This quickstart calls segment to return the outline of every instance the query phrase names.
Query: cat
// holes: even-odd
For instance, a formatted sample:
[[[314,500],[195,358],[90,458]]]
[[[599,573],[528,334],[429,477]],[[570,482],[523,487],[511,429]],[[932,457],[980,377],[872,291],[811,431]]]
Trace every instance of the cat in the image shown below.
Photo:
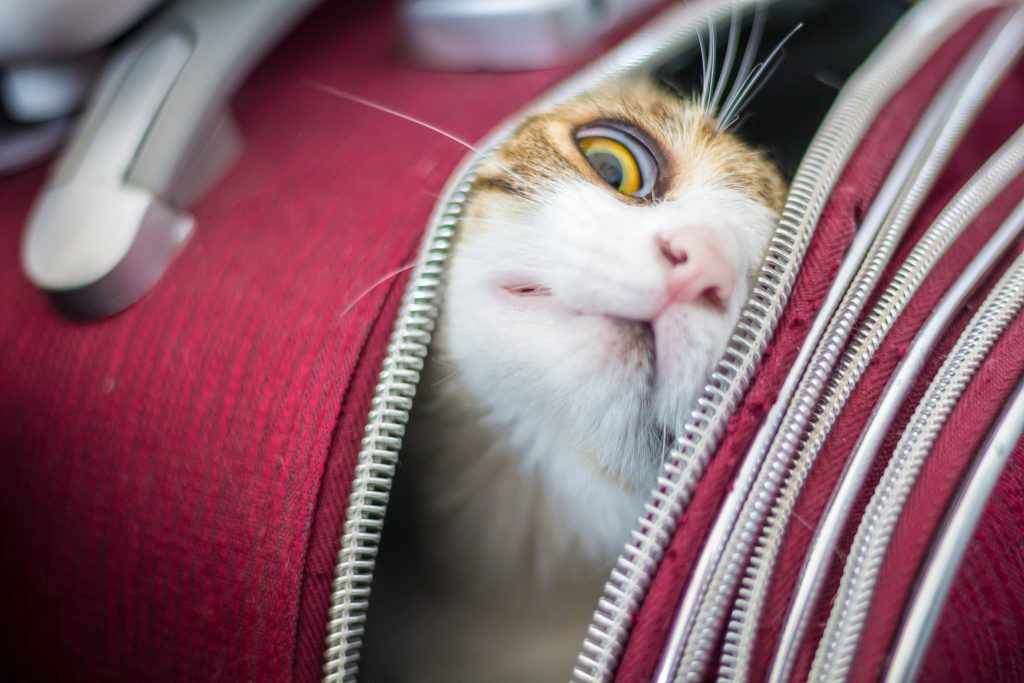
[[[368,680],[550,680],[566,678],[607,571],[629,536],[668,450],[728,340],[785,199],[786,181],[766,155],[740,141],[706,101],[681,97],[644,80],[619,80],[528,118],[477,172],[451,255],[443,307],[401,456],[398,479],[410,529],[400,542],[385,534],[368,629]]]

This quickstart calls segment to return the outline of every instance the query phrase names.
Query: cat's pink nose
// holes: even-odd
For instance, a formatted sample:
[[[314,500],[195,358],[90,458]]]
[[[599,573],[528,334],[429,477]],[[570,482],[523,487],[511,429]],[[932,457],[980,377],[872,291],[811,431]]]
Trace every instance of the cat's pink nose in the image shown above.
[[[736,268],[734,260],[724,250],[723,245],[715,244],[710,237],[693,230],[683,230],[658,239],[659,248],[671,267],[666,284],[669,304],[708,301],[718,304],[727,301],[732,295],[736,278]]]

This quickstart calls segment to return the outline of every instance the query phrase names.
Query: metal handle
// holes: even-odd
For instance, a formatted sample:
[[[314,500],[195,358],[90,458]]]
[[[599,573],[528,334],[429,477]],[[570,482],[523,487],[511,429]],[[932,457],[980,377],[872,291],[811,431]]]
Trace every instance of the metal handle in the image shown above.
[[[138,300],[154,285],[192,232],[193,222],[185,210],[225,171],[240,150],[240,140],[224,111],[228,99],[256,62],[318,0],[182,0],[162,12],[117,54],[103,76],[79,128],[35,204],[22,243],[22,267],[33,284],[49,293],[60,310],[77,317],[95,318],[116,313]]]

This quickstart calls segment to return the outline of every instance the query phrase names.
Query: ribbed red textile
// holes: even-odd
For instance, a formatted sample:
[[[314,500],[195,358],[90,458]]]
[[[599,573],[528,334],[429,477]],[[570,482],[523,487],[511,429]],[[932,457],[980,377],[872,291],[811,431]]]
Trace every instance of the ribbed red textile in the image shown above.
[[[886,106],[843,173],[821,217],[785,311],[743,403],[729,421],[725,435],[683,517],[637,616],[615,680],[640,683],[651,678],[696,557],[734,478],[738,464],[789,371],[828,289],[857,227],[894,160],[935,91],[983,29],[990,14],[972,21],[949,40]]]
[[[246,143],[244,157],[196,209],[198,232],[154,290],[130,311],[99,323],[74,323],[61,318],[22,277],[17,257],[23,221],[44,174],[37,170],[0,181],[0,483],[0,680],[278,681],[319,678],[328,589],[359,440],[404,278],[395,278],[359,298],[372,283],[411,260],[440,186],[466,150],[431,131],[315,90],[308,80],[335,86],[435,123],[466,139],[477,138],[562,76],[569,69],[502,75],[425,72],[408,67],[394,49],[395,26],[387,3],[328,3],[272,53],[234,100]]]
[[[809,476],[793,513],[793,519],[802,520],[788,529],[779,554],[761,621],[755,652],[755,667],[769,666],[812,536],[845,464],[886,384],[920,327],[967,263],[1016,205],[1024,192],[1024,177],[1020,177],[964,233],[921,286],[917,295],[910,301],[878,350],[835,423]],[[941,362],[944,352],[955,343],[956,336],[970,317],[970,311],[964,311],[939,343],[935,361],[923,372],[905,407],[894,421],[881,452],[881,460],[866,479],[865,491],[851,517],[854,523],[858,520],[891,452],[915,406]],[[834,594],[842,567],[842,559],[856,529],[852,522],[843,541],[841,554],[834,561],[830,570],[831,580],[823,590],[824,602],[817,610],[816,626],[809,630],[808,645],[815,643],[828,613],[830,596]],[[892,262],[897,266],[913,244],[914,238],[930,224],[941,204],[932,201],[911,229],[911,238]],[[990,151],[988,144],[963,147],[974,155]],[[960,175],[959,168],[969,173],[968,165],[962,157],[953,164],[954,173]],[[988,130],[1001,128],[988,120],[980,122]],[[941,188],[936,193],[943,197],[955,190],[955,186],[946,191]],[[811,651],[801,663],[809,667]]]
[[[920,681],[1024,681],[1024,617],[1024,544],[1019,541],[1024,538],[1024,439],[1011,456],[991,496],[963,560],[946,602],[920,675]]]
[[[43,177],[39,170],[0,180],[0,547],[0,680],[316,680],[320,674],[328,591],[363,424],[405,278],[400,276],[366,292],[380,278],[411,261],[436,194],[464,150],[436,133],[315,90],[309,81],[334,86],[409,113],[472,140],[567,73],[567,69],[517,74],[449,74],[418,71],[405,65],[393,44],[395,24],[385,3],[334,3],[321,9],[273,53],[234,100],[247,145],[245,155],[196,210],[198,233],[153,292],[126,313],[96,324],[64,321],[23,279],[17,262],[21,225]],[[727,488],[738,459],[784,377],[861,216],[932,91],[981,28],[975,24],[944,48],[886,110],[846,172],[824,216],[782,323],[758,376],[686,515],[638,617],[618,679],[649,679],[697,549]],[[1024,556],[1015,540],[1024,537],[1024,451],[1019,447],[958,576],[924,672],[930,681],[954,678],[1020,679],[1024,637],[1020,618]],[[961,469],[975,410],[990,415],[1021,353],[1019,331],[1006,340],[943,439],[957,441]],[[900,546],[900,559],[886,569],[901,600],[928,538],[923,532]],[[905,524],[935,524],[941,501],[929,479]],[[873,611],[879,637],[867,666],[878,667],[898,613]],[[987,141],[964,153],[963,175],[984,155]],[[949,489],[954,473],[921,474],[941,478]],[[946,183],[935,195],[946,198],[956,187]],[[942,207],[934,197],[925,212]]]
[[[887,382],[921,325],[970,259],[1024,196],[1024,177],[1018,177],[956,241],[927,278],[886,337],[836,421],[809,476],[794,511],[794,518],[803,521],[788,528],[760,625],[755,666],[768,666],[814,531],[845,464]],[[884,275],[885,282],[890,280],[921,234],[972,173],[1021,125],[1019,112],[1024,111],[1024,68],[1020,68],[1001,86],[957,150]],[[841,575],[847,550],[851,545],[862,514],[909,419],[947,353],[970,318],[972,310],[966,307],[947,330],[892,424],[864,484],[829,570],[794,672],[795,678],[808,675],[818,640],[822,634]],[[984,430],[995,412],[981,410],[974,414],[976,428]],[[931,499],[936,510],[945,509],[948,494],[935,490]],[[905,596],[886,592],[886,600],[893,609],[901,609]],[[970,457],[970,440],[960,442],[960,458]],[[865,630],[865,641],[874,640],[882,630]],[[985,290],[975,293],[971,306],[976,307],[984,297]],[[875,291],[866,313],[881,294],[882,288]],[[873,680],[872,676],[862,676],[854,680]]]
[[[851,681],[877,681],[887,657],[916,578],[946,511],[987,431],[1024,372],[1024,316],[1018,316],[1013,324],[1001,337],[974,377],[950,416],[921,471],[901,516],[877,581],[877,589],[864,625],[864,636],[851,670]],[[961,665],[971,680],[1014,681],[1021,679],[1010,672],[1024,670],[1024,643],[1020,621],[1024,612],[1019,612],[1011,624],[990,623],[991,648],[1004,668],[983,679],[978,672],[991,668],[981,662],[981,655],[964,647],[960,653]],[[1002,600],[1020,603],[1024,600],[1024,593],[1013,593],[1012,583],[1020,584],[1023,576],[1013,574],[1011,565],[1003,568],[1007,573],[1004,581],[987,585],[989,592],[998,591]],[[975,605],[981,611],[988,611],[987,602]]]

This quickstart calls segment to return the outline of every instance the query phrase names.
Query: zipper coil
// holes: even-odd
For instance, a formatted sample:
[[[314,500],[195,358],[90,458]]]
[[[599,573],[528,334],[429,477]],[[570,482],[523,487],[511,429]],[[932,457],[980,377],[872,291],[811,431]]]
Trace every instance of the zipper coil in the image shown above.
[[[1024,213],[1018,209],[999,229],[942,299],[914,338],[906,355],[890,379],[862,433],[820,522],[800,575],[775,653],[769,681],[776,683],[787,679],[809,622],[811,610],[821,590],[825,571],[867,471],[899,407],[924,365],[928,355],[947,325],[982,278],[1024,228]],[[979,204],[994,196],[1010,180],[1024,170],[1024,134],[1018,132],[957,197],[936,223],[940,223],[949,217],[956,204]],[[990,183],[987,191],[982,186],[985,179]],[[813,449],[822,445],[814,440]],[[888,298],[883,295],[880,305]]]
[[[816,681],[839,681],[846,678],[859,644],[880,569],[901,512],[919,473],[938,435],[967,385],[998,338],[1024,305],[1024,254],[1021,254],[993,289],[960,337],[917,407],[900,440],[862,519],[844,569],[839,589],[822,639],[816,652],[809,680]]]
[[[774,565],[786,528],[800,492],[815,460],[843,406],[876,351],[902,311],[941,256],[986,205],[1024,169],[1024,136],[1017,136],[1016,141],[991,160],[954,199],[916,245],[862,326],[854,331],[853,338],[824,389],[811,421],[809,432],[795,454],[792,469],[758,539],[753,557],[745,575],[743,588],[727,628],[721,677],[727,680],[746,677],[757,624]]]
[[[931,0],[913,11],[850,81],[814,139],[793,182],[781,222],[772,238],[753,293],[745,306],[727,348],[675,448],[665,464],[659,483],[599,599],[572,677],[579,681],[608,680],[616,667],[634,615],[731,412],[739,402],[782,311],[815,224],[835,182],[877,112],[892,95],[927,56],[927,45],[938,45],[959,26],[959,20],[979,7],[964,9],[960,0]],[[416,267],[407,286],[370,411],[354,477],[331,591],[324,659],[324,681],[355,680],[375,560],[398,453],[436,317],[447,258],[480,156],[471,154],[454,173],[428,225]],[[516,125],[533,111],[554,105],[615,77],[648,69],[653,62],[692,42],[709,20],[715,21],[759,0],[721,0],[709,8],[687,5],[668,9],[638,34],[499,127],[480,144],[488,153],[510,136]]]
[[[792,455],[800,445],[818,399],[863,306],[880,277],[906,227],[991,85],[981,78],[972,90],[963,91],[962,85],[981,56],[976,55],[957,72],[925,115],[925,119],[894,168],[895,189],[889,181],[872,207],[865,224],[875,217],[877,233],[871,236],[867,251],[820,340],[809,337],[803,349],[814,348],[798,385],[790,396],[780,396],[775,405],[776,416],[785,411],[785,417],[767,421],[748,453],[729,500],[720,513],[680,609],[670,646],[664,655],[659,680],[689,680],[700,679],[709,665],[731,605],[737,613],[744,609],[752,582],[744,575],[755,549],[764,545],[755,542],[790,470]],[[847,257],[849,263],[857,264],[862,256],[854,251]],[[741,593],[735,605],[732,596],[738,586]],[[830,311],[822,311],[818,320],[828,319]],[[790,375],[790,380],[801,376],[799,370]],[[851,90],[847,92],[850,99],[858,99]],[[727,679],[731,673],[728,668],[722,673]],[[926,11],[933,8],[920,6],[916,9]]]
[[[935,227],[926,234],[897,275],[891,287],[883,293],[876,312],[855,335],[838,368],[826,370],[824,364],[816,364],[805,403],[795,413],[785,435],[777,436],[772,453],[776,465],[761,480],[761,498],[753,507],[758,513],[758,503],[776,495],[767,514],[758,515],[761,526],[743,575],[740,591],[729,618],[720,679],[727,680],[745,679],[749,671],[749,657],[775,558],[797,499],[826,435],[840,408],[898,314],[946,246],[1000,190],[1020,172],[1022,145],[1010,143],[952,202]],[[836,326],[848,335],[870,291],[875,287],[900,238],[960,138],[1024,47],[1024,10],[1016,10],[999,19],[951,80],[949,86],[962,93],[949,112],[915,179],[903,196],[909,199],[897,206],[894,219],[886,223],[879,246],[861,267],[869,279],[854,290],[850,309],[844,308]],[[830,335],[830,344],[823,349],[822,360],[835,363],[834,350],[841,346],[838,336]],[[776,489],[773,475],[785,471],[781,490]],[[821,377],[832,371],[829,383],[819,384]]]
[[[470,175],[458,185],[444,209],[434,233],[426,243],[410,285],[404,296],[398,321],[391,337],[371,408],[354,476],[332,588],[328,615],[324,673],[324,681],[353,680],[356,674],[375,561],[399,449],[437,313],[437,304],[443,271],[460,206],[473,180]]]
[[[1024,431],[1024,381],[1021,381],[979,455],[941,533],[935,550],[928,560],[895,645],[889,668],[885,676],[885,683],[914,680],[923,662],[926,648],[938,622],[941,611],[974,530],[1007,462]]]

